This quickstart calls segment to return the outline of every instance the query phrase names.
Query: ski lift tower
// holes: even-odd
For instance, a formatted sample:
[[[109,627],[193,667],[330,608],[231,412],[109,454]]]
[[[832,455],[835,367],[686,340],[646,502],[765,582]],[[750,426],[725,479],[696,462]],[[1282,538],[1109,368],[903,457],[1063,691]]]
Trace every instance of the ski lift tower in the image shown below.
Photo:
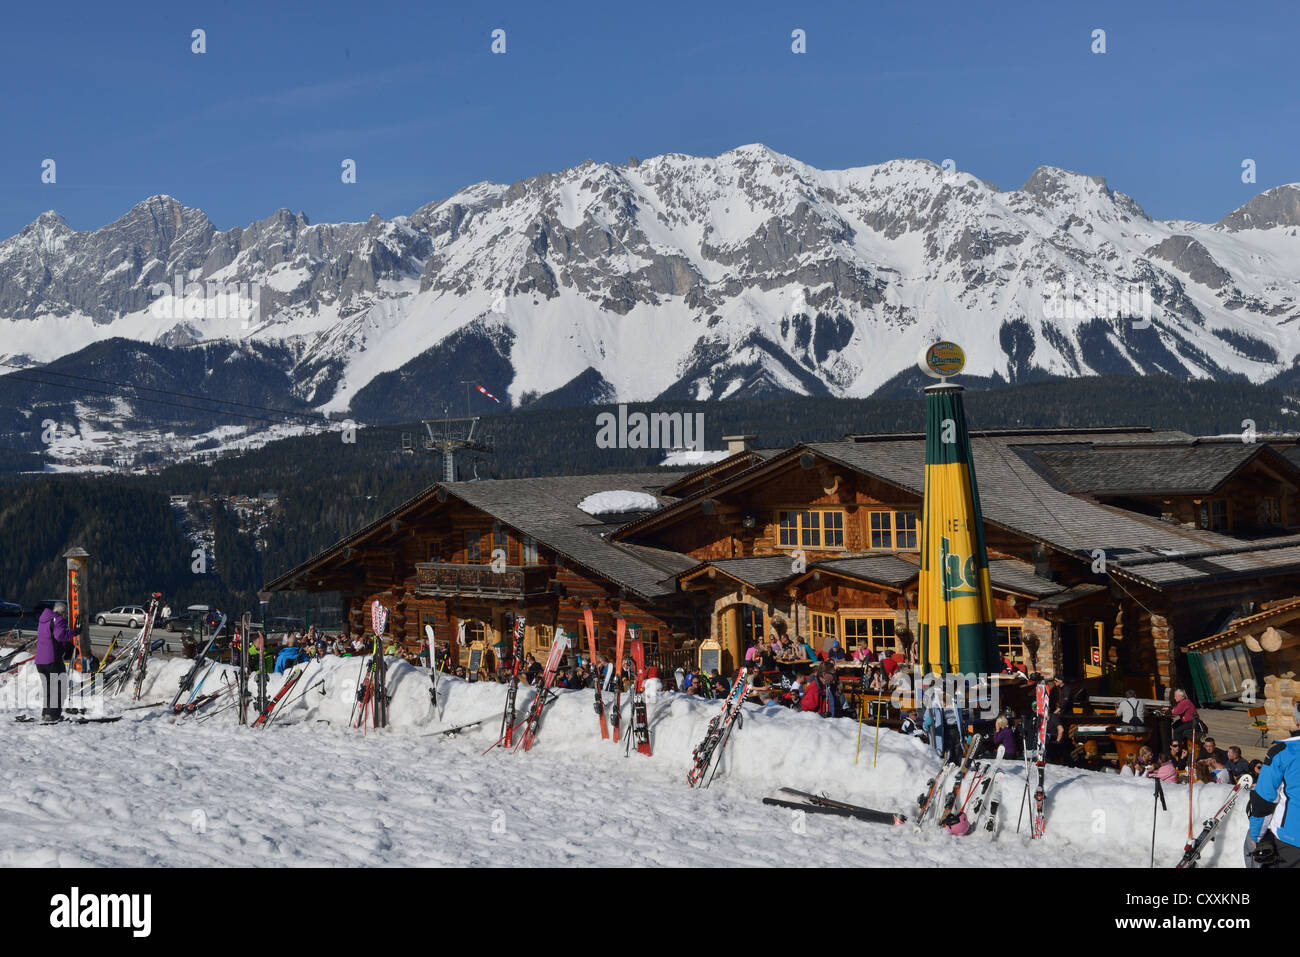
[[[488,453],[493,451],[490,442],[474,437],[481,417],[475,416],[422,420],[426,433],[423,444],[423,451],[441,453],[443,460],[443,481],[452,482],[457,481],[455,459],[456,453],[466,451]]]

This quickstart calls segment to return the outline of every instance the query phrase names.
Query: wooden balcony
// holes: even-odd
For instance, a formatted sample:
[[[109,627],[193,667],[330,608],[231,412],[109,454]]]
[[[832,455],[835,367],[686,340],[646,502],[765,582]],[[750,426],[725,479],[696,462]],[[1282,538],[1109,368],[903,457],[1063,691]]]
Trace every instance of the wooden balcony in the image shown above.
[[[555,565],[506,566],[497,571],[489,564],[416,563],[416,595],[451,597],[477,597],[511,599],[519,599],[545,594],[549,589],[555,573]]]

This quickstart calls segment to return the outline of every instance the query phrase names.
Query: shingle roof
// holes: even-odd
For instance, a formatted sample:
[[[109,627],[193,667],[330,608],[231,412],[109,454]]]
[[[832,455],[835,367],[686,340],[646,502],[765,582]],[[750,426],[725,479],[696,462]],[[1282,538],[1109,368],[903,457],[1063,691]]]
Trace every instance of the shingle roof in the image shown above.
[[[725,458],[699,467],[687,473],[681,478],[664,487],[664,493],[671,495],[679,495],[702,484],[707,487],[710,477],[722,476],[724,478],[785,452],[786,448],[764,448],[743,450]]]
[[[866,581],[883,584],[895,588],[899,588],[916,578],[919,573],[919,567],[892,554],[884,553],[880,554],[825,560],[815,563],[809,570],[823,569]]]
[[[989,561],[990,580],[994,588],[1034,598],[1039,598],[1053,595],[1065,590],[1065,586],[1034,574],[1034,566],[1028,563],[1013,559],[1001,559]]]
[[[728,559],[717,559],[691,565],[691,571],[708,567],[714,567],[731,577],[755,588],[767,588],[776,587],[794,576],[791,557],[785,555],[762,556]]]
[[[1062,590],[1050,596],[1034,601],[1032,607],[1042,610],[1053,610],[1058,609],[1078,600],[1089,597],[1108,590],[1106,585],[1094,583],[1081,583]]]
[[[1121,563],[1113,569],[1114,573],[1124,577],[1136,578],[1157,586],[1177,583],[1182,585],[1267,574],[1300,573],[1300,544],[1295,544],[1294,537],[1255,547],[1242,547],[1240,542],[1237,549],[1214,552],[1201,551],[1182,556],[1173,556],[1160,560],[1145,560],[1132,565]]]
[[[1052,435],[1021,437],[971,437],[972,451],[984,520],[1081,557],[1090,556],[1094,549],[1103,549],[1111,562],[1122,562],[1126,556],[1149,555],[1154,548],[1180,552],[1196,549],[1238,547],[1241,541],[1208,531],[1186,528],[1135,513],[1078,498],[1055,486],[1031,460],[1032,456],[1019,455],[1021,445],[1051,444]],[[874,475],[916,495],[924,495],[924,441],[868,440],[857,439],[845,442],[810,443],[805,447],[830,460]]]
[[[1232,444],[1190,444],[1183,446],[1147,446],[1097,445],[1091,448],[1061,448],[1036,450],[1034,454],[1074,490],[1095,495],[1179,495],[1212,494],[1241,467],[1259,455],[1275,456],[1265,445],[1236,442]]]
[[[648,472],[601,475],[577,475],[490,481],[443,483],[446,491],[556,551],[569,560],[648,599],[675,592],[675,573],[695,562],[671,560],[667,551],[611,542],[603,535],[614,527],[578,509],[576,504],[596,492],[622,490],[650,493],[663,505],[672,501],[657,494],[665,485],[680,478],[682,472]]]
[[[434,501],[440,493],[456,497],[559,553],[564,559],[650,600],[676,591],[675,575],[694,564],[695,560],[656,548],[613,542],[606,537],[616,526],[578,509],[576,504],[596,492],[620,490],[647,492],[663,505],[673,501],[660,493],[664,486],[679,479],[684,472],[663,470],[652,472],[564,476],[435,484],[373,522],[269,583],[267,588],[295,588],[294,579],[353,544],[375,533],[383,533],[393,519]]]

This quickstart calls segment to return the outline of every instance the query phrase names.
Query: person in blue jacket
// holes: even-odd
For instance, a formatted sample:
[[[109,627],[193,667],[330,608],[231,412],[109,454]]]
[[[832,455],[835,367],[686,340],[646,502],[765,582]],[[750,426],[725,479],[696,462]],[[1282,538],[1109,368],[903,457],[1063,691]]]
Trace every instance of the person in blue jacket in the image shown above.
[[[276,657],[275,673],[280,674],[293,665],[307,660],[306,656],[296,644],[290,643],[282,648]]]
[[[1300,807],[1292,808],[1289,800],[1293,791],[1300,800],[1300,729],[1292,737],[1274,743],[1268,752],[1249,800],[1249,833],[1246,849],[1257,865],[1266,868],[1300,868]],[[1300,728],[1300,703],[1295,708],[1296,725]]]

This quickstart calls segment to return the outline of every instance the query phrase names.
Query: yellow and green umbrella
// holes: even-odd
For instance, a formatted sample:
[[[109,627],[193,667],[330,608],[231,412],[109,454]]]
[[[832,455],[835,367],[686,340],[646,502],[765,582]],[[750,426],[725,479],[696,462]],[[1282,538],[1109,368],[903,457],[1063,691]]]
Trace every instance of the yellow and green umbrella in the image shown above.
[[[944,382],[926,389],[927,413],[923,521],[923,545],[918,614],[922,665],[926,673],[950,674],[993,673],[999,671],[988,563],[979,497],[962,397],[962,387]]]

